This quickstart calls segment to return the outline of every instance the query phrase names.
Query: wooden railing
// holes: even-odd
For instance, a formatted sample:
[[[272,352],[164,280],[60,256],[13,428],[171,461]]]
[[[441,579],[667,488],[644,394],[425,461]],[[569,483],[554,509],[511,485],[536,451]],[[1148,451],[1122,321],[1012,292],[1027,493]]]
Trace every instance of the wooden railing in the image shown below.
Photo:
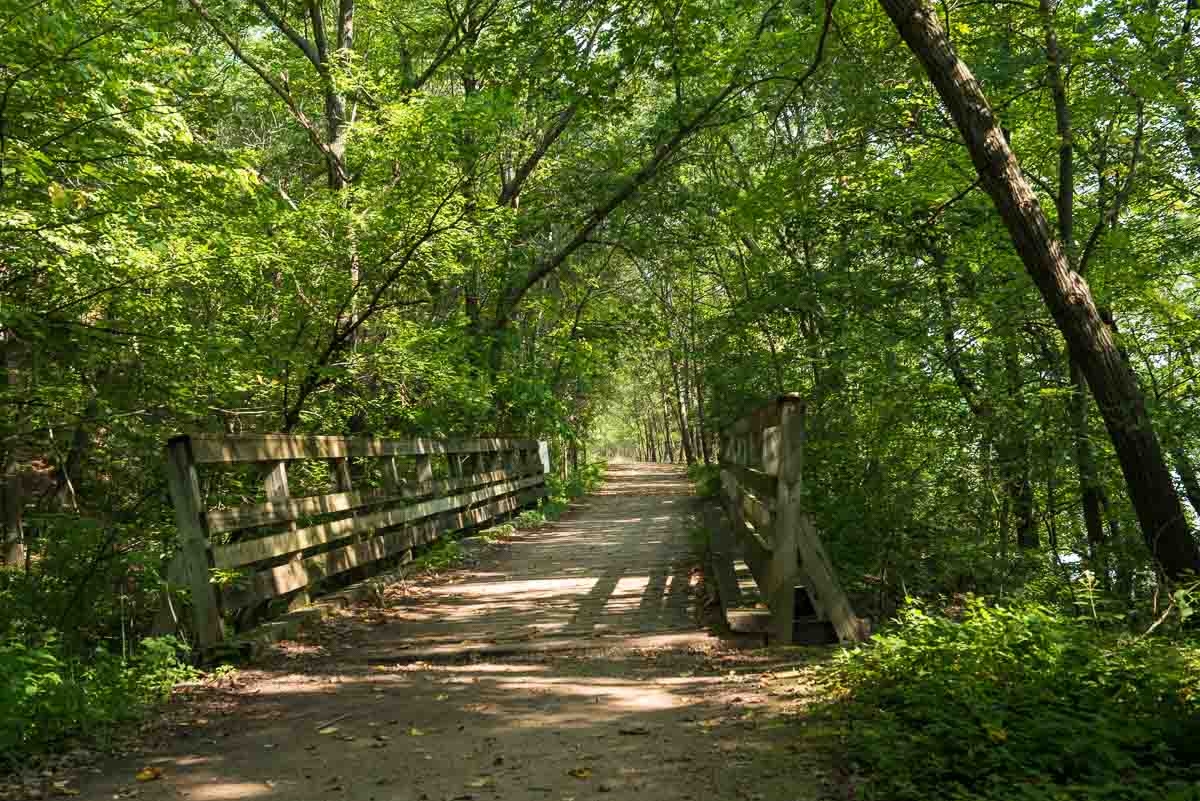
[[[744,557],[771,615],[768,632],[773,642],[791,643],[795,624],[796,587],[804,586],[820,619],[830,621],[842,641],[861,641],[869,635],[868,622],[856,617],[818,535],[810,515],[805,512],[802,497],[803,460],[805,437],[803,401],[796,395],[783,395],[730,426],[722,433],[720,455],[723,500],[730,517]]]
[[[302,601],[317,581],[402,554],[445,533],[475,526],[534,502],[545,494],[546,449],[541,442],[515,439],[381,439],[320,436],[262,435],[248,436],[186,435],[173,438],[167,445],[167,475],[180,537],[179,578],[190,590],[193,622],[199,646],[207,649],[224,639],[221,611],[249,607],[286,594]],[[210,508],[202,491],[202,469],[207,487],[220,480],[208,472],[250,464],[251,483],[261,485],[256,502]],[[305,473],[328,477],[329,491],[294,498],[289,490],[288,466],[323,460],[329,468]],[[214,585],[213,569],[238,572],[237,580]]]

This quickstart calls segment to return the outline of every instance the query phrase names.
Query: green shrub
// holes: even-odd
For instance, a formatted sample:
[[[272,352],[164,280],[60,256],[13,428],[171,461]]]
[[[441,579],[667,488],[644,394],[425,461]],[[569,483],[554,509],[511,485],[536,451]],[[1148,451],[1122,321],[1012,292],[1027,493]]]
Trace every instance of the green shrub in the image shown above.
[[[868,799],[1194,799],[1200,778],[1200,661],[1196,652],[1159,639],[1120,637],[1042,606],[990,607],[972,598],[958,619],[928,612],[914,603],[902,613],[893,632],[877,636],[869,646],[844,654],[835,673],[848,694],[852,721],[848,749],[868,770]]]
[[[565,479],[552,475],[546,475],[546,481],[549,501],[564,507],[571,501],[594,491],[603,483],[604,475],[607,469],[607,462],[602,460],[587,463],[575,471],[569,473]]]
[[[98,728],[136,717],[150,704],[163,700],[175,684],[197,675],[181,658],[188,648],[173,637],[143,639],[136,652],[127,659],[99,647],[85,657],[72,656],[53,633],[43,635],[37,645],[15,639],[0,645],[0,761],[17,761],[23,754],[48,748],[73,735],[93,733]]]
[[[714,498],[718,496],[721,490],[720,465],[695,463],[688,466],[687,473],[695,488],[696,496],[703,498]]]
[[[463,563],[466,555],[461,545],[456,540],[446,537],[437,540],[423,553],[415,558],[408,569],[413,572],[427,571],[441,572],[457,566]]]

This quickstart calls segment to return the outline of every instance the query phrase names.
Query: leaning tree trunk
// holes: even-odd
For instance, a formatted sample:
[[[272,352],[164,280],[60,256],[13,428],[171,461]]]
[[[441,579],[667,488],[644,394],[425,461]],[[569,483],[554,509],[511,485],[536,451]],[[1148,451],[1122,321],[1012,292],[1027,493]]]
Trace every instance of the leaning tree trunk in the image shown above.
[[[921,0],[878,0],[924,68],[963,137],[979,175],[1009,231],[1016,250],[1044,300],[1066,342],[1071,355],[1080,366],[1095,397],[1121,465],[1149,551],[1171,578],[1182,578],[1187,571],[1200,572],[1200,551],[1191,533],[1134,373],[1119,351],[1112,334],[1099,313],[1087,283],[1073,271],[1010,147],[977,80],[956,54],[935,12]]]

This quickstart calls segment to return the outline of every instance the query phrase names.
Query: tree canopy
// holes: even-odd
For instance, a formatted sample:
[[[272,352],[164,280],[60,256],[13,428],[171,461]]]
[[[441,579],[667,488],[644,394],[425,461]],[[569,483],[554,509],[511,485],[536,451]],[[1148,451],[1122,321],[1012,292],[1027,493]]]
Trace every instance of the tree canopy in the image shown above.
[[[1131,611],[1199,571],[1200,435],[1200,13],[1194,0],[949,0],[679,0],[616,4],[586,0],[189,0],[177,4],[128,0],[0,3],[0,442],[6,606],[7,637],[85,620],[71,635],[83,643],[111,641],[127,595],[141,630],[150,626],[166,561],[177,546],[162,470],[162,444],[176,432],[300,432],[383,436],[511,434],[552,440],[558,466],[594,456],[717,463],[721,429],[769,396],[794,391],[807,398],[806,494],[849,587],[889,614],[907,593],[1008,593],[1030,585],[1069,595],[1085,571]]]

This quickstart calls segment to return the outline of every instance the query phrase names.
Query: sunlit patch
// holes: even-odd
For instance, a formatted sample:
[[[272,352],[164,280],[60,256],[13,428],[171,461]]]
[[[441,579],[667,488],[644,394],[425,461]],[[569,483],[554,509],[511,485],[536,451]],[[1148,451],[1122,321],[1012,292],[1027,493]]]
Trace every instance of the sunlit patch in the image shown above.
[[[192,801],[225,801],[233,799],[241,799],[265,797],[273,793],[273,788],[262,782],[214,782],[206,784],[190,786],[188,798]]]
[[[157,762],[164,763],[179,767],[195,767],[207,765],[213,762],[215,758],[196,755],[186,755],[169,759],[157,760]]]

